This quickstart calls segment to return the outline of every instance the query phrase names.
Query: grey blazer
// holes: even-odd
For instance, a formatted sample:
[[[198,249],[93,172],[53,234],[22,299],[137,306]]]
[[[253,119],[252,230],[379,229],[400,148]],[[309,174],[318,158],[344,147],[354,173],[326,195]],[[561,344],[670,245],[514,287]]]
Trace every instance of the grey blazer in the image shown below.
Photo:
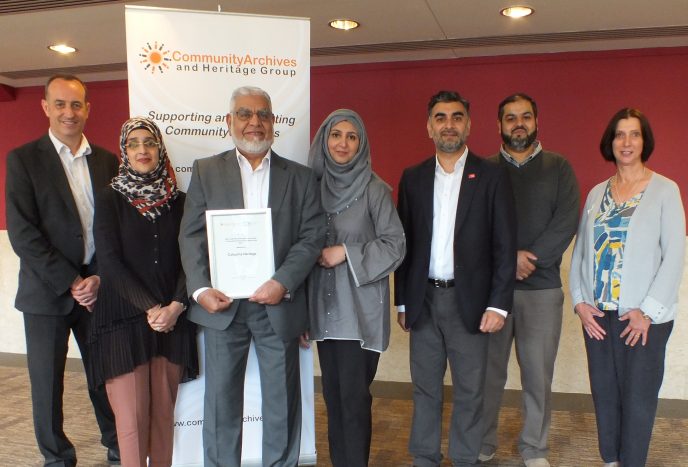
[[[84,254],[82,227],[76,205],[62,164],[51,140],[47,134],[39,139],[28,143],[10,152],[7,159],[6,196],[6,211],[8,235],[13,248],[20,259],[19,281],[15,304],[16,309],[27,313],[49,315],[67,315],[75,304],[69,290],[74,279],[79,275]],[[91,144],[92,153],[86,157],[94,193],[108,184],[117,173],[118,161],[114,154]],[[95,273],[95,256],[90,268]]]
[[[271,209],[272,219],[275,272],[273,278],[289,290],[290,298],[276,305],[267,305],[269,320],[276,333],[285,340],[295,338],[308,328],[308,319],[304,281],[319,255],[324,243],[325,220],[320,206],[319,189],[314,174],[309,168],[279,156],[273,150],[271,158],[268,205]],[[211,288],[205,215],[206,210],[244,208],[241,177],[235,149],[214,156],[195,161],[185,204],[184,215],[181,224],[179,241],[183,266],[187,279],[187,289],[189,294],[203,287]],[[226,311],[210,314],[192,299],[188,319],[200,325],[220,330],[228,328],[236,314],[240,300],[235,300]]]

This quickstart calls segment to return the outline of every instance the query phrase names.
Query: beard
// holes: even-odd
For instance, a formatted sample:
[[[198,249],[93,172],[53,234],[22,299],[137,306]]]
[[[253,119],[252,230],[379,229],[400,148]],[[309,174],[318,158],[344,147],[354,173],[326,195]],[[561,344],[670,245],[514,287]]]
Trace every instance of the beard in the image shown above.
[[[457,132],[451,134],[458,136],[458,139],[454,141],[443,140],[442,135],[433,136],[433,140],[435,144],[437,150],[444,153],[456,153],[459,149],[465,145],[465,138],[463,134]]]
[[[273,142],[274,138],[271,136],[267,137],[263,140],[259,141],[250,141],[243,138],[239,136],[233,134],[232,139],[236,147],[240,153],[245,154],[262,154],[267,153],[271,146]]]
[[[535,141],[537,137],[538,131],[537,126],[532,133],[527,133],[526,137],[519,136],[515,136],[511,134],[506,134],[502,132],[501,135],[503,141],[506,146],[514,151],[518,152],[522,152],[526,149],[530,147]],[[522,129],[527,131],[527,129],[523,127],[518,127],[513,130]]]

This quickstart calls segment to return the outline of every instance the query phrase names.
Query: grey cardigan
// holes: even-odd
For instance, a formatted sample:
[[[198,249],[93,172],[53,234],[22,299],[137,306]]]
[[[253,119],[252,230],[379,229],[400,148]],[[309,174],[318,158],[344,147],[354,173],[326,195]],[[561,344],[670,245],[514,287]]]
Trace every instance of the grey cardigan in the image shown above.
[[[679,189],[676,183],[654,172],[637,208],[631,218],[624,248],[619,305],[619,315],[638,308],[651,317],[653,323],[664,323],[674,319],[677,311],[678,294],[683,268],[686,237],[685,216]],[[584,302],[594,306],[593,289],[594,275],[593,271],[594,251],[593,224],[598,212],[607,184],[607,180],[594,187],[587,197],[579,226],[572,258],[570,277],[570,289],[573,305]]]
[[[336,214],[328,214],[326,247],[343,243],[346,253],[346,261],[332,268],[323,268],[317,265],[313,268],[307,282],[310,323],[310,339],[317,341],[329,339],[359,340],[363,349],[381,352],[388,347],[390,335],[390,302],[389,275],[400,265],[405,253],[405,239],[404,232],[392,199],[390,188],[374,174],[362,196],[351,203],[349,207]]]

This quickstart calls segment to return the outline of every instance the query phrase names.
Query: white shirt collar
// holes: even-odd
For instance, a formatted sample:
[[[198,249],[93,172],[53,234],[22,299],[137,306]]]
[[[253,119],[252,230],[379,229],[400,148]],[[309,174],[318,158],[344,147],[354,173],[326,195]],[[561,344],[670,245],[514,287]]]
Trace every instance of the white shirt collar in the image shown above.
[[[460,157],[455,164],[454,170],[453,174],[457,173],[459,168],[465,165],[467,157],[468,151],[468,147],[466,146],[463,153]],[[452,175],[445,171],[442,167],[439,161],[438,155],[436,153],[436,165],[435,172],[439,171],[446,175]]]
[[[253,170],[249,160],[240,152],[237,147],[236,152],[237,160],[240,166],[240,167],[249,168],[252,172]],[[270,148],[261,161],[261,163],[256,170],[260,170],[262,166],[266,168],[270,166],[271,158],[271,150]]]
[[[57,153],[60,154],[65,150],[71,154],[71,150],[68,146],[57,138],[53,133],[51,129],[49,129],[48,132],[49,137],[55,148]],[[89,143],[85,135],[82,134],[81,142],[79,147],[76,153],[72,154],[75,157],[79,157],[91,154],[92,151]]]

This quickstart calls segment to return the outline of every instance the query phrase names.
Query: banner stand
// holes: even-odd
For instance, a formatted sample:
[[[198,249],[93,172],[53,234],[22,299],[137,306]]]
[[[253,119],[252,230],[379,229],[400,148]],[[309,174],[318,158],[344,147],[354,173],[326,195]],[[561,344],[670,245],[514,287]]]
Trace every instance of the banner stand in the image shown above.
[[[152,118],[161,129],[180,188],[186,192],[190,178],[193,160],[229,150],[234,146],[225,121],[232,92],[235,88],[248,85],[263,88],[271,97],[275,118],[273,147],[281,156],[306,164],[310,143],[310,24],[309,19],[135,6],[125,5],[125,11],[130,115]],[[204,379],[180,385],[175,414],[175,440],[173,466],[199,466],[203,464],[202,439]],[[242,465],[261,465],[262,421],[259,374],[256,357],[252,347],[248,360],[245,389]],[[316,464],[313,383],[313,355],[311,350],[301,349],[302,427],[300,465]],[[202,334],[199,334],[199,349],[203,349]]]

